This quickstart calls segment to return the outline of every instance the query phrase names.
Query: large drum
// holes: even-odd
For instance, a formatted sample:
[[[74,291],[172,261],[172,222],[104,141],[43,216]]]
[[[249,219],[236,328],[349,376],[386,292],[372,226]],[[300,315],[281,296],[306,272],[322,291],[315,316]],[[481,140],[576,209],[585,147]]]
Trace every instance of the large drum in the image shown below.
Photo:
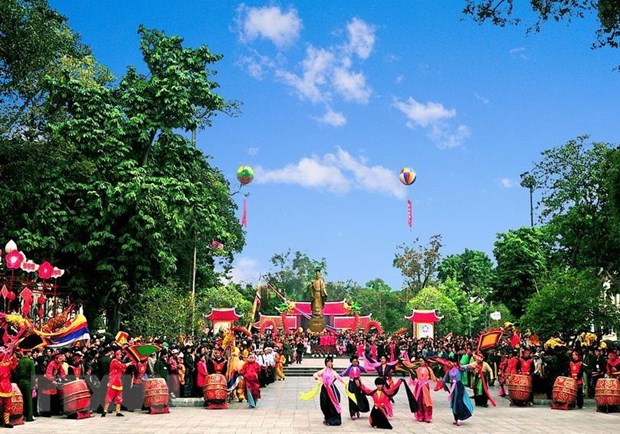
[[[91,395],[85,380],[76,380],[67,383],[62,386],[61,391],[63,410],[64,414],[71,417],[76,416],[79,418],[90,416]]]
[[[221,374],[212,374],[207,377],[203,390],[204,398],[208,408],[216,408],[223,409],[228,408],[226,401],[228,396],[227,384],[226,377]]]
[[[595,391],[595,399],[598,411],[617,411],[620,407],[620,380],[613,378],[601,378],[597,380]]]
[[[531,400],[532,390],[532,376],[528,375],[512,374],[507,379],[506,385],[510,399],[515,403],[520,404]]]
[[[164,379],[160,378],[156,378],[152,379],[144,380],[144,406],[148,408],[150,414],[169,413],[168,403],[169,397],[169,389]]]
[[[11,398],[11,405],[9,411],[10,423],[13,425],[20,425],[24,424],[23,414],[24,404],[23,400],[23,396],[19,388],[16,383],[11,383],[12,389],[13,394]]]
[[[566,410],[570,406],[574,405],[577,395],[577,381],[570,377],[558,376],[555,381],[552,390],[552,401],[551,408],[556,409],[562,409]]]

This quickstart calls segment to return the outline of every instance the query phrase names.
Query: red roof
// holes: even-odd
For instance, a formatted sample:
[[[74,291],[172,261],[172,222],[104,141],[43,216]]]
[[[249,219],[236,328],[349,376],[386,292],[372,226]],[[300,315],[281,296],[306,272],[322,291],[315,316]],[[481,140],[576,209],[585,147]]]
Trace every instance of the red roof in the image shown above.
[[[440,317],[435,313],[436,309],[428,310],[416,310],[414,309],[411,316],[405,318],[412,322],[421,323],[432,323],[440,321],[444,317]]]
[[[339,317],[335,317],[333,321],[333,327],[337,329],[344,330],[353,330],[355,323],[355,316],[341,316]],[[359,316],[358,328],[362,329],[365,328],[371,319],[371,314],[364,316]]]
[[[215,322],[236,321],[242,317],[236,313],[234,308],[225,308],[219,309],[213,308],[210,314],[206,316],[206,319]]]
[[[326,302],[323,309],[323,314],[326,316],[335,316],[350,315],[350,310],[344,308],[345,301],[340,301]],[[299,316],[303,314],[308,315],[312,314],[311,302],[295,302],[296,309],[291,310],[286,314]],[[301,311],[302,313],[298,312]]]
[[[257,322],[253,323],[253,327],[260,329],[263,323],[268,322],[272,322],[276,328],[282,328],[282,319],[281,315],[263,315],[261,312],[259,315],[259,319]],[[287,330],[296,329],[297,327],[297,316],[287,315],[286,320]]]

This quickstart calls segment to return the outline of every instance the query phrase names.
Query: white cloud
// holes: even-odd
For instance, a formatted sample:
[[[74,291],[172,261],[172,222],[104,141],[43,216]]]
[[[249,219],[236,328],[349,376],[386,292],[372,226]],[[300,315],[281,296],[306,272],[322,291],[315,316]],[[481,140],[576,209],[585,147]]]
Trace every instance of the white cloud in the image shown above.
[[[257,166],[255,179],[259,183],[281,183],[294,184],[309,188],[320,188],[336,193],[345,193],[353,189],[357,189],[389,196],[393,196],[401,199],[406,196],[405,188],[399,181],[397,173],[380,165],[369,166],[363,158],[355,157],[339,147],[335,154],[329,153],[322,157],[314,156],[310,158],[303,158],[297,163],[288,165],[281,169],[268,170]]]
[[[394,101],[394,106],[403,113],[407,117],[408,121],[407,125],[414,129],[415,124],[426,127],[444,119],[452,118],[457,114],[455,109],[447,110],[441,103],[429,102],[425,104],[417,101],[413,98],[409,97],[406,102],[398,100]]]
[[[254,156],[258,155],[259,151],[259,147],[252,147],[248,148],[248,155],[253,156]]]
[[[265,75],[275,66],[275,62],[266,56],[261,55],[254,50],[250,55],[242,56],[239,60],[239,64],[247,70],[249,75],[257,80],[262,80]]]
[[[354,101],[360,103],[367,103],[370,96],[371,91],[367,84],[363,73],[356,73],[344,68],[336,68],[333,77],[333,84],[339,94],[343,96],[346,101]]]
[[[257,282],[260,276],[261,272],[260,266],[258,261],[254,259],[246,257],[242,257],[237,260],[230,272],[231,280],[236,283],[243,283],[243,282],[252,284]]]
[[[511,188],[516,185],[515,181],[509,178],[503,178],[499,180],[499,182],[500,186],[504,188]]]
[[[453,128],[443,123],[438,123],[433,125],[427,136],[441,149],[451,149],[460,146],[465,140],[471,136],[471,131],[469,127],[465,125],[460,125],[455,128]]]
[[[414,129],[418,126],[427,129],[427,137],[431,140],[441,149],[448,149],[460,146],[471,134],[470,128],[465,125],[452,126],[447,122],[457,114],[455,109],[446,109],[441,103],[429,102],[425,104],[417,101],[410,96],[407,101],[395,100],[393,105],[406,116],[407,120],[406,125],[410,128]]]
[[[306,57],[302,63],[302,75],[299,76],[284,70],[277,70],[276,75],[281,78],[288,84],[295,89],[299,96],[303,99],[307,99],[313,102],[320,102],[329,100],[329,95],[320,87],[327,82],[328,73],[333,69],[335,59],[333,53],[323,49],[319,49],[311,46],[306,49]]]
[[[237,9],[237,20],[239,28],[240,38],[243,42],[248,42],[260,38],[269,40],[275,44],[278,48],[286,47],[292,44],[298,37],[302,27],[302,22],[297,13],[297,9],[290,9],[284,13],[278,6],[266,6],[261,8],[251,7],[241,4]]]
[[[296,164],[290,164],[281,169],[269,170],[263,170],[260,166],[256,168],[255,180],[259,183],[278,183],[295,184],[310,188],[324,188],[332,192],[344,193],[350,189],[350,183],[338,168],[329,164],[325,164],[317,157],[303,158]]]
[[[528,58],[526,54],[527,50],[523,47],[519,47],[511,49],[509,51],[510,56],[514,58],[519,58],[525,60],[529,59]]]
[[[396,84],[400,84],[404,81],[405,77],[403,74],[400,74],[396,77],[395,82]]]
[[[349,39],[347,47],[349,51],[355,54],[362,59],[367,59],[370,55],[373,49],[376,39],[374,26],[368,24],[364,21],[358,18],[353,18],[347,25],[347,32]]]
[[[486,97],[481,95],[476,92],[475,91],[475,95],[474,93],[476,99],[484,104],[487,104],[491,101]]]
[[[373,52],[376,39],[374,26],[358,18],[348,21],[344,29],[333,33],[347,38],[339,44],[326,47],[318,47],[311,44],[307,45],[303,59],[293,64],[286,53],[279,52],[270,57],[261,54],[255,51],[242,57],[240,63],[251,77],[260,80],[270,74],[290,88],[301,100],[332,105],[338,100],[362,104],[367,103],[373,93],[364,71],[354,64],[354,60],[366,60]],[[247,43],[259,38],[268,38],[281,46],[294,39],[293,34],[297,37],[301,24],[296,10],[292,9],[285,13],[277,7],[253,8],[242,5],[238,9],[238,26],[241,30],[241,39]],[[328,112],[325,116],[315,119],[319,122],[342,125],[345,118],[342,113]],[[278,23],[277,29],[289,28],[298,30],[289,32],[290,38],[278,37],[282,32],[275,34],[269,33],[271,22]],[[289,27],[285,26],[282,22],[289,22]]]
[[[315,118],[321,123],[337,127],[345,125],[347,121],[345,116],[340,112],[335,112],[332,108],[328,106],[323,116]]]

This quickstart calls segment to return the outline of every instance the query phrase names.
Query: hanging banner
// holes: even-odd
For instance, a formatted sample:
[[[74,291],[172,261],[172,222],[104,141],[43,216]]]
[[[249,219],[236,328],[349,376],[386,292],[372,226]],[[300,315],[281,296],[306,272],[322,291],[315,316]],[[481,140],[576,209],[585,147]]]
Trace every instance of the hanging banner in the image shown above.
[[[247,204],[245,198],[243,201],[243,205],[241,222],[242,226],[247,228]]]
[[[412,228],[413,221],[412,210],[412,203],[409,199],[407,202],[408,210],[408,224],[409,228]]]

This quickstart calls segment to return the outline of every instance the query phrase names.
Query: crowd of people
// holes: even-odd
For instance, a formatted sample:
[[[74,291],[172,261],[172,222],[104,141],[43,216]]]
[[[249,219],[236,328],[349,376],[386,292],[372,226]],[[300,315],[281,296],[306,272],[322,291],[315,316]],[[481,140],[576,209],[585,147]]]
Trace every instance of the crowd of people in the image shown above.
[[[24,421],[32,421],[37,416],[47,417],[62,414],[61,391],[69,381],[84,380],[91,394],[89,413],[98,412],[104,417],[110,410],[123,417],[122,411],[141,410],[144,404],[144,380],[162,378],[168,387],[170,406],[177,397],[206,397],[205,387],[210,375],[225,375],[228,395],[255,407],[260,399],[261,390],[276,381],[285,379],[284,366],[301,362],[304,357],[325,353],[326,346],[333,355],[350,357],[351,365],[343,374],[332,370],[333,359],[328,357],[324,368],[314,376],[322,384],[321,404],[326,424],[340,424],[340,396],[333,383],[347,377],[350,416],[357,419],[361,413],[369,412],[372,426],[386,429],[393,414],[391,400],[401,387],[406,388],[411,410],[418,421],[430,423],[432,419],[431,386],[449,391],[456,426],[473,414],[473,405],[484,406],[494,402],[488,387],[498,381],[502,395],[512,374],[531,375],[534,393],[544,393],[551,397],[551,385],[559,374],[576,378],[579,384],[578,408],[583,405],[583,395],[592,397],[597,379],[607,376],[618,378],[620,374],[620,359],[615,351],[599,342],[592,346],[559,344],[547,347],[522,340],[517,346],[505,341],[483,352],[477,351],[478,339],[450,335],[437,339],[416,339],[405,333],[386,335],[364,332],[326,333],[318,334],[298,329],[295,333],[238,333],[234,338],[227,331],[209,332],[197,341],[180,340],[169,343],[165,337],[147,340],[157,349],[142,363],[132,359],[125,348],[137,341],[120,344],[110,336],[95,337],[79,346],[66,349],[45,348],[19,352],[6,369],[12,382],[18,385],[24,399]],[[375,389],[370,389],[359,380],[363,372],[376,374]],[[530,405],[532,396],[515,401],[514,405]],[[472,404],[465,388],[472,388],[474,399]],[[0,398],[2,394],[2,370],[0,370]],[[394,382],[395,374],[404,377]]]

